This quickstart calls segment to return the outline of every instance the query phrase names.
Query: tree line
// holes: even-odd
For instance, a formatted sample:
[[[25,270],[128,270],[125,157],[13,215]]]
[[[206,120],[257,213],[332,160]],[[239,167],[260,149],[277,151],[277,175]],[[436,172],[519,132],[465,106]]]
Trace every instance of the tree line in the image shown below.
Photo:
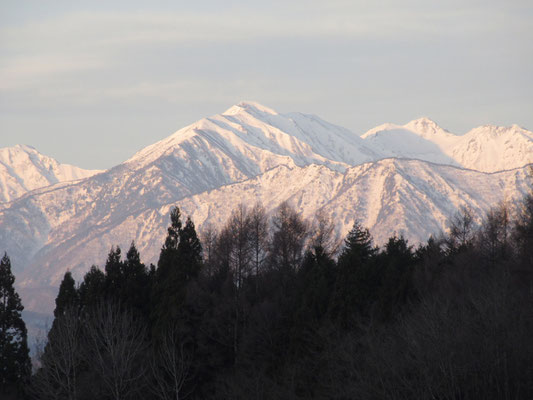
[[[30,376],[24,327],[19,325],[18,356],[10,349],[10,319],[1,318],[2,386],[19,384],[21,396],[38,399],[477,399],[533,399],[533,193],[524,198],[519,212],[512,213],[504,204],[492,209],[479,227],[466,207],[450,220],[450,232],[415,248],[401,236],[392,235],[382,248],[375,246],[369,231],[357,222],[341,244],[335,235],[334,222],[319,213],[313,221],[306,221],[286,202],[269,218],[261,205],[237,207],[221,231],[207,229],[200,240],[191,218],[184,221],[178,207],[170,212],[170,224],[157,265],[145,266],[133,242],[123,258],[120,247],[111,247],[103,271],[94,265],[77,285],[69,271],[65,274],[55,302],[54,321],[38,357],[38,366]],[[9,286],[8,272],[9,259],[5,255],[0,272],[1,287]],[[12,302],[11,316],[21,313],[20,299]],[[9,308],[4,299],[2,314]],[[17,297],[13,291],[4,296]]]

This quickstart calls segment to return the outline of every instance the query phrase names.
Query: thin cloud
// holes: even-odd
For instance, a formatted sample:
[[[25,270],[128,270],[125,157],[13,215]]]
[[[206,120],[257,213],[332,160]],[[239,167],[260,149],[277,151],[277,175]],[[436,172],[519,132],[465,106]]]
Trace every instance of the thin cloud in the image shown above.
[[[378,38],[401,34],[409,35],[446,34],[456,31],[462,34],[490,29],[486,22],[472,17],[489,11],[474,9],[438,10],[428,9],[415,12],[408,8],[385,8],[374,7],[343,13],[328,11],[324,14],[303,8],[298,12],[261,14],[246,12],[221,14],[197,13],[91,13],[80,13],[64,15],[40,22],[0,28],[1,47],[7,49],[46,50],[51,49],[55,51],[62,47],[67,51],[79,48],[94,48],[146,44],[187,44],[207,42],[212,43],[242,43],[257,40],[279,38],[335,38],[350,39],[374,37]]]
[[[113,66],[122,63],[121,57],[124,52],[136,51],[142,54],[158,46],[193,47],[212,45],[238,46],[243,44],[269,40],[346,41],[361,39],[366,41],[404,38],[414,42],[436,36],[459,34],[465,35],[489,31],[498,25],[498,14],[492,15],[493,23],[487,23],[487,18],[471,18],[480,9],[464,8],[440,10],[425,8],[414,11],[406,7],[351,6],[344,2],[336,2],[318,12],[319,8],[291,7],[286,13],[276,12],[260,14],[245,10],[237,12],[233,10],[220,15],[188,12],[178,13],[82,13],[68,14],[18,26],[6,26],[0,30],[0,53],[5,61],[0,66],[0,90],[37,85],[47,78],[54,79],[65,73],[81,73]],[[480,11],[488,14],[487,8]],[[514,24],[516,30],[521,24]]]

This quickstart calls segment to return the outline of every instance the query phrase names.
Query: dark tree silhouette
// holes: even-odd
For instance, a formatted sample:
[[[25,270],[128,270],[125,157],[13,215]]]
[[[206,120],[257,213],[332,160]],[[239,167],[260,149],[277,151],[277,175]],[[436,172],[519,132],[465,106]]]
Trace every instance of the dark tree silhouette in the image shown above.
[[[70,271],[66,272],[62,281],[59,288],[59,292],[57,297],[55,301],[56,307],[54,311],[54,316],[56,319],[63,315],[67,309],[76,309],[79,305],[79,294],[77,288],[76,290],[75,282]]]
[[[25,324],[21,317],[21,313],[23,309],[20,298],[14,287],[15,278],[11,271],[11,262],[6,253],[0,261],[0,380],[2,392],[6,393],[11,388],[22,389],[22,385],[26,383],[31,373],[31,367],[27,342],[27,332]]]

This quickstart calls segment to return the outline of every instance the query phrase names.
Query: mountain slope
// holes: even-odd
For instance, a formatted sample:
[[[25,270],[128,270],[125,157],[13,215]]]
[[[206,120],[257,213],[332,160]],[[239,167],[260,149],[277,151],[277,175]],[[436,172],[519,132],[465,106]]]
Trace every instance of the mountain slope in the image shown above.
[[[373,160],[380,157],[365,145],[363,140],[347,130],[324,121],[315,116],[297,113],[282,114],[253,102],[243,102],[230,108],[223,113],[202,119],[178,131],[172,135],[140,151],[124,163],[128,168],[139,169],[161,159],[179,159],[181,164],[172,166],[185,170],[200,169],[206,178],[224,179],[226,183],[248,177],[254,176],[280,164],[293,163],[302,166],[314,163],[326,165],[337,170],[344,170],[349,166]]]
[[[465,134],[451,150],[451,157],[456,160],[459,164],[469,168],[484,171],[498,171],[515,168],[533,162],[533,133],[516,125],[509,127],[501,127],[489,125],[485,125],[474,129]]]
[[[433,121],[427,118],[422,118],[410,122],[403,126],[388,123],[377,127],[370,130],[361,136],[367,143],[384,157],[397,157],[419,159],[442,164],[461,166],[448,153],[448,148],[456,142],[457,137],[441,128]]]
[[[394,232],[405,235],[412,243],[426,240],[430,235],[446,229],[446,221],[462,206],[470,207],[478,219],[491,206],[505,199],[512,202],[527,191],[527,168],[489,174],[414,160],[385,159],[374,163],[367,163],[347,169],[344,173],[319,165],[311,165],[303,167],[281,165],[253,178],[197,194],[173,200],[161,206],[141,208],[128,213],[94,202],[100,216],[96,223],[92,214],[75,213],[69,218],[57,218],[59,210],[68,209],[73,206],[71,198],[81,196],[76,191],[84,190],[82,185],[56,185],[53,190],[40,190],[18,200],[9,208],[0,211],[0,240],[10,246],[9,237],[16,233],[18,243],[27,249],[33,245],[36,249],[28,261],[28,267],[19,274],[23,293],[32,292],[33,299],[39,299],[39,305],[28,301],[28,307],[42,307],[46,303],[35,291],[35,287],[57,286],[65,270],[70,269],[79,278],[93,263],[103,263],[112,243],[126,248],[133,239],[146,262],[156,262],[165,235],[169,212],[172,206],[179,205],[185,215],[191,215],[200,231],[208,225],[219,227],[225,222],[236,205],[242,202],[251,205],[259,200],[270,213],[283,201],[288,201],[306,218],[312,218],[320,208],[336,221],[339,234],[345,235],[356,218],[370,228],[378,243],[382,243]],[[7,231],[5,227],[23,227]],[[13,253],[18,264],[20,254]],[[42,230],[32,229],[41,226]]]
[[[54,159],[46,156],[40,153],[32,147],[23,145],[17,145],[13,147],[0,148],[0,203],[11,201],[32,190],[48,186],[55,183],[76,180],[88,177],[103,171],[95,170],[87,170],[66,164],[61,164]]]

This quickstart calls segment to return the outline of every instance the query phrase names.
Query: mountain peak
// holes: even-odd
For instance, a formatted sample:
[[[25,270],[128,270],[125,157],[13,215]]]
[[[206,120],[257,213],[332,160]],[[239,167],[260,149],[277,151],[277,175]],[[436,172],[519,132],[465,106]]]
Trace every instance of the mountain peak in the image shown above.
[[[76,180],[88,177],[103,171],[95,170],[87,170],[67,164],[62,164],[53,158],[40,153],[38,150],[31,146],[22,144],[18,144],[11,147],[0,148],[0,203],[8,202],[13,200],[32,190],[48,186],[56,183]]]
[[[14,152],[21,153],[19,152],[30,153],[36,153],[40,154],[33,146],[22,144],[17,144],[15,145],[10,147],[6,147],[0,148],[0,152]]]
[[[234,115],[239,113],[243,111],[253,111],[265,113],[273,115],[279,115],[276,111],[257,102],[251,101],[242,101],[237,104],[231,107],[224,112],[223,115]]]
[[[404,125],[406,127],[415,127],[422,128],[426,130],[436,131],[438,129],[442,129],[436,122],[431,119],[427,117],[421,117],[411,121]]]
[[[18,144],[14,146],[15,148],[20,149],[27,152],[30,151],[34,151],[38,152],[35,148],[35,147],[29,145],[23,144]]]
[[[375,127],[369,130],[363,134],[362,133],[361,138],[365,139],[376,135],[383,131],[398,129],[401,127],[397,125],[392,123],[386,123]]]

